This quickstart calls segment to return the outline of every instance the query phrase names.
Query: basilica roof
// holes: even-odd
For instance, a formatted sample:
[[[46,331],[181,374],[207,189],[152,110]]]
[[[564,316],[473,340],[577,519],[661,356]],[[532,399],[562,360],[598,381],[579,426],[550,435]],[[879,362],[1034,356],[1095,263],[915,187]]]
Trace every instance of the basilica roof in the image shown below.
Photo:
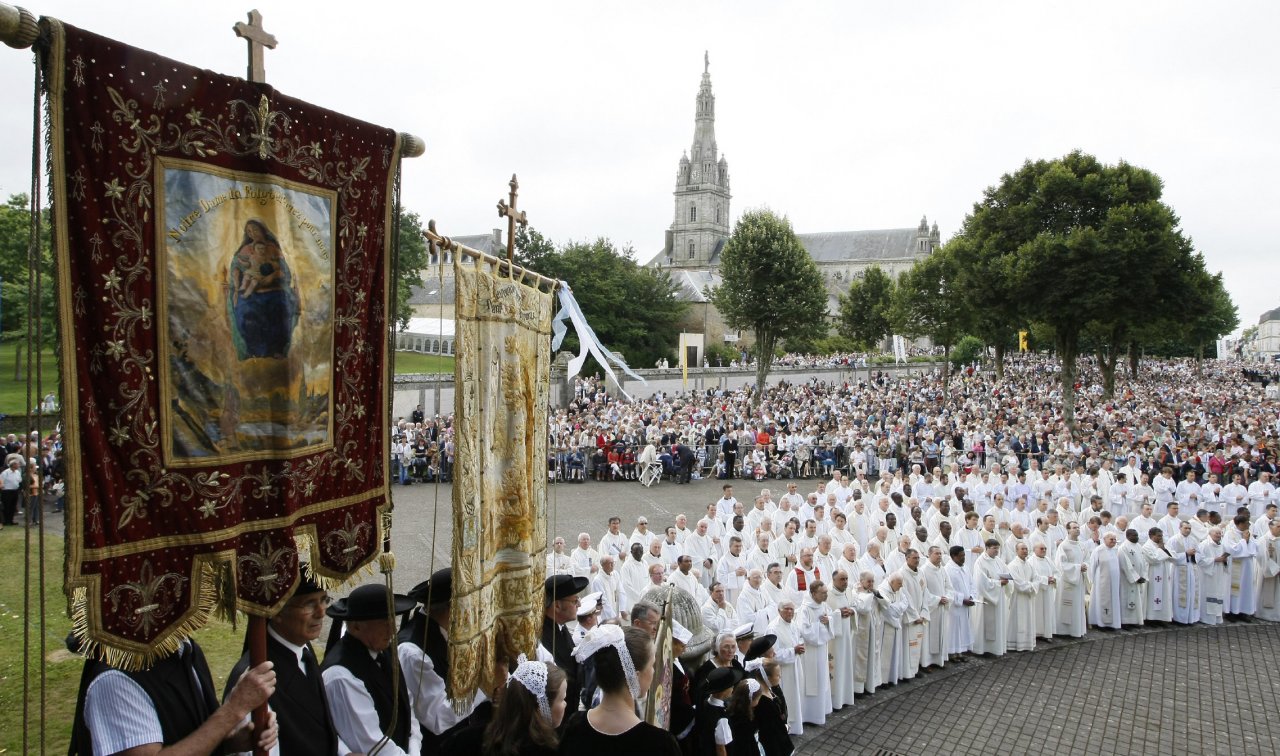
[[[870,230],[796,234],[797,238],[817,263],[910,258],[923,256],[916,250],[917,229],[909,228]]]

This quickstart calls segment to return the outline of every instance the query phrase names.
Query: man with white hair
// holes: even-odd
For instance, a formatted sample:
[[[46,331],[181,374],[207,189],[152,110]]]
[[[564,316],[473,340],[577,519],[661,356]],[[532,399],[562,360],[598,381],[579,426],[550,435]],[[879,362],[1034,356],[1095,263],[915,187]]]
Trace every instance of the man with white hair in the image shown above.
[[[749,569],[758,569],[763,573],[767,572],[768,565],[775,562],[770,552],[771,542],[769,535],[760,532],[756,537],[755,547],[747,556],[747,560]]]
[[[921,665],[925,667],[943,667],[948,658],[947,643],[949,638],[951,617],[949,606],[957,599],[943,560],[941,546],[933,545],[928,548],[928,558],[920,567],[920,573],[924,579],[925,593],[925,603],[929,618],[923,649]]]
[[[820,535],[817,540],[817,547],[813,558],[816,569],[827,579],[834,574],[840,555],[833,550],[833,541],[828,535]]]
[[[749,621],[754,623],[758,633],[762,633],[768,621],[762,621],[769,606],[768,597],[760,590],[765,580],[764,571],[760,569],[752,569],[748,571],[746,583],[741,590],[735,605],[736,614],[744,622]]]
[[[620,566],[630,551],[630,540],[626,535],[620,532],[620,518],[612,515],[608,520],[608,531],[600,538],[600,553],[614,556],[617,561],[616,566]]]
[[[1067,538],[1060,543],[1056,551],[1056,563],[1057,573],[1060,578],[1057,588],[1056,606],[1057,626],[1051,633],[1082,638],[1086,632],[1087,556],[1080,540],[1081,529],[1079,523],[1073,522],[1067,526]]]
[[[800,662],[807,650],[800,628],[796,622],[796,605],[791,599],[783,599],[777,606],[777,616],[769,625],[768,632],[776,636],[774,648],[775,658],[781,669],[780,687],[787,702],[787,727],[790,735],[801,735],[803,731],[801,704],[805,687],[804,669]]]
[[[637,519],[636,526],[630,538],[630,543],[634,544],[639,543],[643,549],[648,549],[653,538],[654,534],[649,530],[647,517],[642,516]]]
[[[553,549],[546,557],[546,572],[547,576],[572,574],[572,562],[569,555],[564,553],[565,545],[564,537],[556,536],[553,541]]]
[[[588,533],[583,532],[578,535],[577,545],[570,555],[571,569],[571,575],[578,577],[585,577],[589,579],[598,572],[601,555],[591,547],[591,539]]]
[[[1223,545],[1230,558],[1230,601],[1226,613],[1227,619],[1242,619],[1256,614],[1261,576],[1258,567],[1258,553],[1257,544],[1249,530],[1250,516],[1246,514],[1235,515],[1230,525],[1226,526],[1223,538]]]
[[[802,720],[806,723],[825,725],[827,715],[833,711],[831,695],[829,657],[827,648],[834,636],[832,609],[826,604],[829,592],[824,580],[814,580],[808,587],[799,616],[800,631],[805,645],[805,652],[800,660],[804,671],[803,697],[800,702]]]
[[[866,571],[871,572],[873,576],[873,584],[878,585],[889,573],[880,554],[880,546],[877,541],[868,542],[866,553],[858,559],[859,572]]]
[[[1200,621],[1210,625],[1222,624],[1231,596],[1231,576],[1228,554],[1222,542],[1222,529],[1216,526],[1210,528],[1208,537],[1200,543],[1196,551],[1196,562],[1201,580],[1201,596]]]
[[[977,594],[980,599],[978,613],[982,616],[974,622],[975,628],[981,627],[981,632],[974,634],[973,653],[1002,656],[1007,652],[1007,620],[1008,594],[1013,590],[1007,587],[1011,581],[1005,560],[1000,557],[1000,544],[995,538],[985,541],[985,550],[975,563],[973,578]]]
[[[728,544],[728,551],[719,561],[714,570],[715,578],[723,587],[726,601],[732,604],[736,604],[738,595],[746,581],[749,563],[742,553],[742,539],[737,536],[730,536]]]
[[[738,617],[734,605],[726,600],[726,593],[722,584],[718,582],[713,582],[707,599],[702,604],[701,609],[704,626],[717,634],[732,631],[738,626]]]
[[[1038,578],[1039,588],[1035,597],[1035,632],[1037,637],[1050,641],[1059,628],[1057,614],[1059,581],[1058,570],[1054,561],[1048,558],[1049,546],[1047,542],[1040,540],[1032,543],[1032,553],[1028,560]]]
[[[877,593],[889,603],[880,607],[881,628],[879,682],[883,684],[895,684],[901,680],[905,661],[905,646],[903,633],[907,626],[907,615],[910,611],[909,598],[903,593],[903,581],[901,575],[895,572],[891,574],[877,586]]]
[[[1251,519],[1257,519],[1262,517],[1268,504],[1276,501],[1276,490],[1271,481],[1272,474],[1264,469],[1256,480],[1248,487],[1250,515]],[[1235,516],[1236,512],[1231,510],[1228,515]]]
[[[1181,624],[1196,624],[1200,618],[1200,576],[1196,561],[1199,541],[1193,537],[1193,530],[1190,520],[1180,523],[1178,534],[1169,540],[1168,548],[1172,556],[1172,617],[1174,622]]]
[[[590,590],[599,593],[601,609],[600,623],[618,623],[626,620],[630,605],[623,587],[620,573],[616,568],[616,560],[610,555],[605,555],[600,558],[600,569],[591,579]]]
[[[1092,594],[1088,611],[1089,624],[1104,629],[1119,629],[1122,625],[1122,600],[1124,587],[1116,534],[1109,532],[1102,537],[1102,545],[1092,551],[1089,558],[1088,569],[1089,582],[1092,587]]]
[[[1257,615],[1261,619],[1272,621],[1280,620],[1280,519],[1271,519],[1268,524],[1268,532],[1258,542],[1259,552],[1258,559],[1261,576],[1261,585]]]
[[[855,593],[850,584],[848,572],[838,568],[833,575],[826,602],[831,612],[830,625],[832,636],[829,647],[832,663],[831,705],[836,710],[854,704],[855,691],[854,680],[855,676],[857,641],[857,619],[853,606]]]
[[[1145,617],[1146,621],[1169,622],[1173,620],[1173,574],[1174,558],[1171,550],[1167,547],[1163,530],[1159,528],[1152,528],[1149,532],[1148,541],[1141,546],[1148,563],[1147,605]],[[1176,511],[1177,504],[1170,504],[1170,508]]]

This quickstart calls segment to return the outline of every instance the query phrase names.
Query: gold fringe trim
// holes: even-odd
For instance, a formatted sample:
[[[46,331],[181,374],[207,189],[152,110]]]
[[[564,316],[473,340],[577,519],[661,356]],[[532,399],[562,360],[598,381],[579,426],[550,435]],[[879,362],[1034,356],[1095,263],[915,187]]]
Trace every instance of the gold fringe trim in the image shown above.
[[[390,551],[386,551],[379,555],[378,561],[381,573],[388,574],[394,571],[396,566],[396,559],[394,553]]]
[[[218,589],[215,584],[219,568],[205,564],[198,589],[195,611],[164,636],[158,639],[144,651],[135,651],[119,648],[96,636],[90,627],[87,588],[77,587],[72,591],[71,606],[72,633],[79,643],[79,653],[88,658],[97,658],[115,668],[127,671],[136,671],[148,669],[158,661],[175,653],[198,630],[205,626],[219,605]]]

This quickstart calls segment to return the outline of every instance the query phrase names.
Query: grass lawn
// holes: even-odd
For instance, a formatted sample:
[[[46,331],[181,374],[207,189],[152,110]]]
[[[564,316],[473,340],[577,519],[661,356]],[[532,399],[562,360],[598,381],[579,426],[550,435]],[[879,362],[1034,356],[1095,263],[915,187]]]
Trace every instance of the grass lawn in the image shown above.
[[[41,399],[35,392],[34,382],[32,388],[32,405],[27,405],[27,355],[25,346],[21,347],[20,357],[23,369],[15,381],[15,362],[19,352],[18,341],[0,342],[0,413],[11,415],[25,415],[27,411]],[[52,392],[57,395],[59,391],[58,369],[52,347],[46,347],[41,357],[41,385],[45,394]]]
[[[40,631],[45,633],[46,711],[46,736],[47,753],[67,753],[83,661],[65,650],[65,639],[70,630],[63,593],[63,539],[60,531],[50,529],[45,532],[46,558],[45,570],[46,590],[44,622],[31,625],[31,661],[30,722],[25,728],[23,720],[23,602],[24,528],[7,526],[0,533],[0,635],[4,640],[0,645],[0,754],[21,753],[24,728],[29,732],[31,752],[38,752],[39,685],[38,646]],[[219,698],[228,672],[240,656],[246,622],[242,621],[236,631],[227,622],[215,621],[195,635],[208,658]],[[32,606],[39,604],[36,589],[36,532],[32,531]]]
[[[395,356],[395,374],[422,374],[443,373],[454,374],[454,358],[450,356],[431,355],[407,351],[396,351]]]

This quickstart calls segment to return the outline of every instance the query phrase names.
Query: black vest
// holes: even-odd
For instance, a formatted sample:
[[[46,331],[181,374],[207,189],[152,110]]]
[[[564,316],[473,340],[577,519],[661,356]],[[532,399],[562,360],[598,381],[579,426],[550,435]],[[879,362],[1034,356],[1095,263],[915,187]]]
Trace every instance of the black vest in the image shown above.
[[[218,707],[213,683],[207,662],[198,644],[191,640],[185,651],[191,658],[186,658],[181,654],[172,654],[145,671],[123,672],[140,686],[150,699],[162,728],[163,746],[172,745],[187,737],[202,725]],[[69,752],[73,755],[93,756],[94,751],[89,730],[84,717],[85,697],[90,684],[101,674],[113,668],[102,662],[90,659],[83,668]],[[199,692],[195,687],[192,677],[192,670],[199,685]]]
[[[338,738],[329,714],[319,665],[313,665],[309,675],[299,670],[297,658],[294,652],[268,634],[267,641],[268,660],[273,662],[276,675],[276,690],[269,700],[269,705],[276,714],[279,733],[279,753],[283,756],[335,755],[338,749]],[[231,671],[224,692],[224,700],[250,665],[249,653],[245,653]]]
[[[398,690],[393,693],[390,666],[393,662],[390,650],[384,650],[380,655],[383,666],[374,661],[365,645],[349,633],[327,649],[322,669],[338,666],[347,668],[354,677],[363,683],[374,704],[378,717],[379,729],[385,733],[391,722],[394,703],[393,694],[398,700],[398,712],[391,738],[402,750],[407,750],[409,745],[409,723],[412,715],[405,686],[402,679]]]
[[[555,663],[566,673],[567,679],[566,700],[570,707],[570,711],[575,711],[581,692],[582,682],[577,661],[573,656],[575,644],[568,629],[558,627],[552,619],[544,616],[541,638],[541,643],[546,650],[553,654]]]
[[[420,611],[415,611],[407,621],[403,623],[397,638],[399,644],[409,644],[423,650],[431,661],[434,671],[447,686],[449,669],[448,656],[448,642],[442,629],[438,624]],[[433,733],[425,724],[420,724],[423,754],[433,753],[451,737],[469,726],[475,719],[474,713],[440,734]]]

